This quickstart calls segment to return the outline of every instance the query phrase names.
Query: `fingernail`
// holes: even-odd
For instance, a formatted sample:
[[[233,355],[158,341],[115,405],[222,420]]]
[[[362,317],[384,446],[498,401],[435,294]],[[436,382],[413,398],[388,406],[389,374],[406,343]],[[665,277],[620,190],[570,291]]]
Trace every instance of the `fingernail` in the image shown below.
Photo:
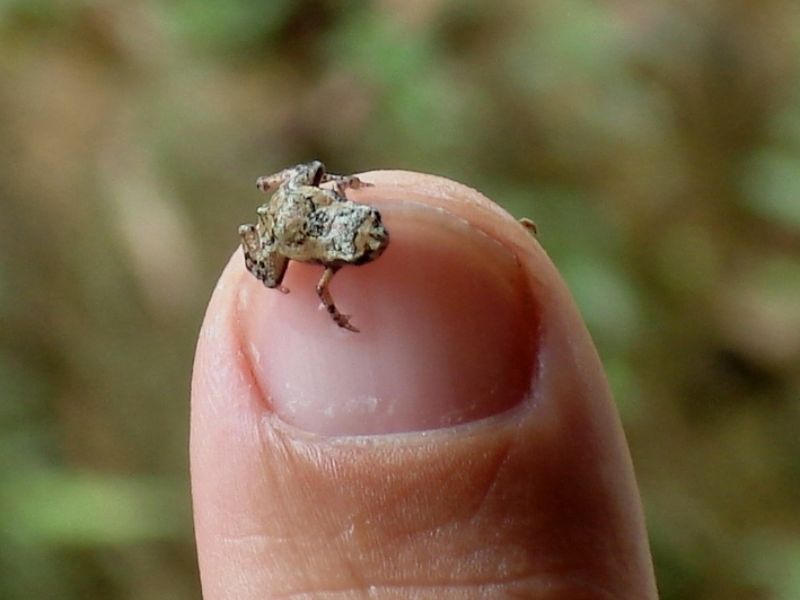
[[[336,305],[361,332],[355,333],[338,327],[321,306],[314,288],[323,271],[320,266],[292,262],[283,283],[291,291],[288,295],[264,287],[246,272],[242,275],[238,309],[242,343],[268,408],[284,421],[306,431],[328,435],[361,435],[419,431],[448,427],[492,416],[514,407],[528,397],[533,384],[538,310],[519,261],[510,248],[461,218],[430,205],[396,198],[376,203],[392,239],[383,256],[366,265],[342,268],[334,277],[330,288]]]

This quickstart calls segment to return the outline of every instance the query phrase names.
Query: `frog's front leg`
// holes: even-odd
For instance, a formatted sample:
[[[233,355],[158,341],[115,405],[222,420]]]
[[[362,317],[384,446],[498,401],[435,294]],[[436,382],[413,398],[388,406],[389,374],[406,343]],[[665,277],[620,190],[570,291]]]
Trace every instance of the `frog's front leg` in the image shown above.
[[[289,260],[284,256],[263,246],[257,226],[250,224],[240,226],[239,232],[244,253],[246,268],[267,287],[276,288],[283,293],[289,293],[288,289],[281,285],[287,269]]]
[[[273,192],[283,185],[288,184],[296,187],[307,185],[318,186],[326,175],[324,163],[317,161],[310,161],[312,162],[299,164],[271,175],[259,177],[256,182],[257,188],[265,193],[269,193]]]
[[[348,316],[341,313],[336,307],[329,289],[331,279],[338,269],[335,267],[328,266],[325,270],[317,285],[316,290],[319,297],[328,312],[336,324],[343,328],[347,329],[354,332],[359,332],[357,328],[350,324]]]
[[[321,183],[332,182],[334,183],[334,188],[339,195],[344,199],[347,189],[359,189],[365,187],[371,187],[372,184],[363,181],[356,176],[351,176],[337,175],[328,173],[324,173],[321,179]]]

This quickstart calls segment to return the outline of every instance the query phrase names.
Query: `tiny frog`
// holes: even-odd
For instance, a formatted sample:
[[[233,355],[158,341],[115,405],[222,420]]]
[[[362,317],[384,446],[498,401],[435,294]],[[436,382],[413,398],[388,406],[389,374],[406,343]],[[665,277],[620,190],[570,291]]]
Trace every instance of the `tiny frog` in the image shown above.
[[[272,194],[269,200],[257,209],[258,223],[239,226],[239,232],[247,269],[268,288],[276,288],[286,294],[289,290],[281,285],[290,260],[323,265],[325,269],[316,287],[317,295],[337,325],[354,332],[359,330],[349,322],[349,317],[338,311],[329,289],[331,279],[341,266],[365,264],[378,258],[389,244],[389,233],[383,225],[380,213],[372,207],[350,201],[344,195],[348,188],[357,189],[368,185],[354,176],[328,174],[322,161],[314,161],[285,169],[275,174],[258,178],[256,184],[261,191]],[[319,186],[328,182],[333,184],[330,189]]]

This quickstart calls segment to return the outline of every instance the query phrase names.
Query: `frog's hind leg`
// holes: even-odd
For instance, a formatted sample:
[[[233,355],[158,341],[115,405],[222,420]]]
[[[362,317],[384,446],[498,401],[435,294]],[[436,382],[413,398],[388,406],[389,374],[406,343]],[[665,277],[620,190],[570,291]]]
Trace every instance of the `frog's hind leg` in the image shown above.
[[[316,287],[317,294],[328,312],[336,324],[343,328],[347,329],[354,332],[360,331],[349,322],[349,317],[339,312],[336,307],[329,289],[330,283],[332,278],[338,269],[334,267],[326,267],[324,272]]]

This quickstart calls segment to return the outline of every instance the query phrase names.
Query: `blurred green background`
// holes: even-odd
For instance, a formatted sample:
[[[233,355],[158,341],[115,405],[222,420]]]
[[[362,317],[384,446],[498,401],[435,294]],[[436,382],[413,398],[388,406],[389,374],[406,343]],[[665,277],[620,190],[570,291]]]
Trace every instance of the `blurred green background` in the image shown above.
[[[199,597],[187,479],[188,389],[195,338],[215,279],[237,243],[236,227],[254,214],[255,177],[310,158],[322,158],[334,173],[393,167],[438,173],[465,182],[540,225],[540,237],[576,296],[602,355],[626,426],[645,504],[662,599],[800,599],[800,40],[800,5],[794,0],[481,2],[460,0],[308,1],[277,0],[177,1],[0,0],[0,597],[11,600],[37,598],[186,599]]]

